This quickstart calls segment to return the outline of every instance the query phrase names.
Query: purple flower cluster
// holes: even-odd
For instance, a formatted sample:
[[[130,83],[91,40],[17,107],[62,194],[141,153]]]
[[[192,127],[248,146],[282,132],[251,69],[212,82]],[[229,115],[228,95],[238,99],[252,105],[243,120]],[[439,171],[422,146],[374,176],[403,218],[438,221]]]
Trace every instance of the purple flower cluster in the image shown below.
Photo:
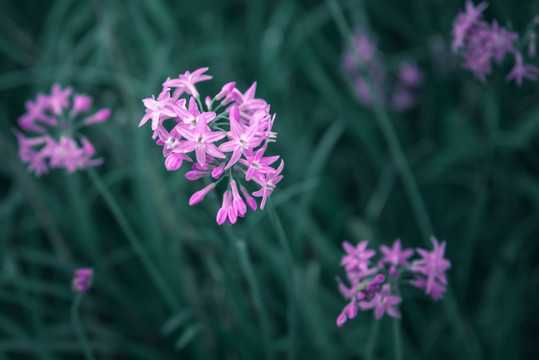
[[[79,128],[107,120],[111,113],[109,109],[104,108],[90,115],[87,114],[91,107],[93,100],[89,95],[77,94],[72,96],[73,90],[68,88],[62,90],[59,84],[53,84],[50,95],[38,94],[35,101],[29,100],[25,102],[26,112],[18,120],[18,124],[21,130],[32,133],[33,137],[28,137],[21,131],[15,130],[19,145],[19,155],[22,161],[29,164],[29,170],[33,172],[38,176],[49,171],[49,168],[64,168],[70,173],[80,169],[101,164],[104,160],[91,158],[95,153],[95,148],[87,138],[83,137],[79,138],[80,145],[75,137]]]
[[[506,82],[514,81],[520,87],[524,78],[536,82],[539,78],[539,70],[536,66],[525,64],[521,53],[515,45],[519,38],[518,34],[501,27],[495,19],[491,24],[482,19],[482,13],[488,6],[487,2],[482,2],[476,6],[469,0],[465,4],[465,11],[457,15],[453,25],[453,35],[452,52],[460,54],[463,60],[463,68],[470,70],[481,82],[486,83],[486,78],[492,71],[492,63],[501,64],[507,55],[514,56],[514,65],[506,78]]]
[[[151,119],[151,128],[158,145],[162,146],[165,159],[165,166],[169,171],[179,169],[184,161],[192,162],[191,170],[185,174],[190,181],[206,177],[213,182],[191,196],[189,204],[194,205],[198,203],[224,179],[226,184],[222,205],[217,214],[217,223],[220,225],[226,222],[230,225],[235,223],[238,217],[243,217],[249,206],[254,212],[257,208],[257,202],[252,196],[261,197],[260,209],[263,209],[267,200],[282,177],[281,173],[285,164],[282,160],[277,168],[271,167],[280,156],[264,156],[269,143],[276,140],[276,133],[272,131],[275,115],[270,115],[270,107],[265,100],[255,98],[256,81],[244,94],[237,89],[234,82],[224,85],[219,93],[212,98],[206,97],[203,104],[195,84],[213,78],[205,73],[209,68],[201,68],[192,73],[188,71],[175,79],[168,78],[163,84],[163,88],[157,99],[153,97],[142,100],[147,110],[140,123],[139,127]],[[251,193],[244,186],[243,181],[257,183],[258,190]]]
[[[74,274],[73,282],[73,286],[76,291],[81,292],[86,292],[91,287],[93,279],[93,270],[89,268],[82,268],[76,270]]]
[[[408,272],[413,276],[413,280],[408,283],[424,290],[432,299],[437,300],[442,299],[447,283],[446,271],[451,267],[451,263],[444,257],[446,242],[440,243],[432,236],[433,251],[428,251],[420,248],[416,249],[421,258],[410,263],[409,259],[414,255],[413,249],[402,249],[400,238],[394,241],[392,248],[382,245],[380,249],[383,255],[375,267],[371,267],[370,259],[376,255],[376,251],[367,249],[368,241],[362,241],[355,247],[348,242],[343,242],[343,246],[346,253],[343,257],[341,263],[345,268],[350,287],[348,287],[338,278],[339,289],[342,295],[350,301],[345,307],[337,320],[337,325],[341,326],[349,319],[355,318],[359,310],[365,310],[374,309],[375,318],[380,319],[386,312],[389,316],[397,318],[401,316],[396,306],[402,302],[402,297],[398,295],[398,283],[402,274]],[[390,283],[384,283],[389,275],[395,280]]]
[[[399,63],[396,68],[389,68],[384,65],[381,54],[378,50],[374,41],[366,34],[362,32],[355,32],[353,39],[357,50],[346,48],[343,55],[343,64],[346,76],[352,80],[352,86],[357,98],[364,106],[371,108],[374,100],[373,93],[374,91],[382,103],[387,109],[398,111],[407,110],[415,106],[418,102],[417,90],[423,81],[423,74],[415,63],[404,61]],[[356,62],[358,52],[361,63]]]

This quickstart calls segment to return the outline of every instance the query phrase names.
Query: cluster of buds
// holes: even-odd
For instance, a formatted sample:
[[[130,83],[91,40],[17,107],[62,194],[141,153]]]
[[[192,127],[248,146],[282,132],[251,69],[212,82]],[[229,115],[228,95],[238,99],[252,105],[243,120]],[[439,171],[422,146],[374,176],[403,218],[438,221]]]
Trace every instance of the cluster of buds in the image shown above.
[[[93,279],[93,270],[89,268],[82,268],[76,270],[74,274],[73,283],[73,287],[76,291],[81,292],[86,292],[91,287]]]
[[[355,318],[359,310],[365,310],[374,309],[375,318],[380,319],[386,312],[390,317],[401,318],[397,307],[402,301],[398,288],[399,284],[409,284],[421,289],[434,300],[440,300],[446,290],[447,280],[446,272],[451,266],[450,262],[444,258],[446,243],[440,243],[432,236],[433,251],[417,248],[416,251],[422,258],[411,262],[409,260],[414,254],[413,249],[402,249],[400,238],[394,241],[392,249],[382,244],[380,248],[383,255],[375,267],[371,267],[370,259],[376,255],[376,251],[367,249],[368,241],[362,241],[355,247],[347,242],[342,243],[346,253],[343,257],[341,263],[345,268],[350,287],[348,287],[338,278],[339,289],[342,295],[350,301],[345,307],[337,320],[337,325],[341,326],[349,319]],[[391,280],[385,283],[387,279]]]
[[[101,164],[104,160],[92,158],[95,153],[95,148],[87,138],[81,136],[77,141],[76,136],[79,128],[107,120],[111,113],[109,109],[104,108],[90,115],[88,113],[94,100],[90,96],[83,94],[72,95],[74,91],[70,88],[62,89],[59,84],[53,84],[50,95],[38,94],[35,101],[30,100],[26,101],[25,105],[27,112],[18,119],[18,124],[21,130],[32,133],[33,137],[29,137],[20,130],[15,130],[19,145],[19,155],[22,161],[29,164],[29,170],[38,176],[48,172],[50,168],[64,168],[70,173],[80,169]]]
[[[159,96],[145,99],[146,113],[140,123],[139,127],[151,119],[152,136],[163,149],[165,160],[165,167],[170,171],[179,169],[184,161],[192,162],[191,170],[186,173],[187,180],[196,180],[204,178],[211,180],[210,184],[192,195],[188,204],[193,205],[198,203],[223,180],[225,184],[222,206],[217,213],[217,223],[220,225],[224,223],[233,224],[246,213],[248,205],[255,212],[258,203],[252,196],[261,197],[260,209],[263,209],[267,199],[282,178],[281,172],[284,166],[282,159],[277,169],[271,166],[278,160],[279,156],[264,156],[269,143],[276,140],[276,133],[271,130],[276,116],[270,114],[270,106],[262,99],[255,98],[256,82],[243,94],[236,88],[234,82],[224,85],[219,93],[212,98],[206,97],[203,104],[195,84],[213,78],[205,73],[209,68],[201,68],[192,73],[188,71],[175,79],[167,79]],[[243,182],[256,182],[257,191],[250,193]]]
[[[415,106],[418,102],[417,91],[423,80],[423,74],[415,63],[408,61],[399,62],[395,68],[389,68],[384,64],[382,54],[378,51],[375,41],[364,32],[356,32],[353,37],[355,49],[345,48],[343,55],[343,66],[347,78],[351,79],[351,85],[359,102],[370,109],[373,105],[375,93],[383,105],[387,110],[399,111],[405,111]]]
[[[477,78],[485,84],[486,78],[492,71],[492,63],[501,64],[508,54],[514,57],[514,65],[506,77],[507,82],[514,81],[520,87],[524,78],[536,82],[539,78],[539,69],[535,66],[524,63],[523,54],[515,47],[519,39],[519,35],[500,26],[495,19],[490,24],[482,19],[483,12],[488,6],[487,2],[482,2],[475,7],[472,1],[468,0],[464,12],[458,14],[453,25],[453,36],[452,51],[460,54],[463,60],[463,68],[472,71]],[[535,56],[535,49],[528,52],[531,58]]]

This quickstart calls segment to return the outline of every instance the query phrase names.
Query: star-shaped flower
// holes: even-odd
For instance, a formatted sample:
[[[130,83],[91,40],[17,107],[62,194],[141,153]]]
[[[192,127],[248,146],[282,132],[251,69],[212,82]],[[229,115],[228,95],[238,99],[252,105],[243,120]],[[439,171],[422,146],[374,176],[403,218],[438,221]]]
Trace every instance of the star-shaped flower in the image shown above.
[[[413,255],[413,249],[402,249],[401,243],[401,239],[395,239],[392,249],[384,245],[381,246],[380,249],[384,256],[380,261],[394,266],[403,266],[401,267],[409,266],[409,263],[408,259]]]
[[[427,277],[425,289],[427,294],[431,294],[435,282],[437,281],[443,285],[447,284],[446,272],[451,266],[451,262],[444,257],[446,243],[444,240],[440,245],[435,237],[431,237],[431,241],[433,245],[433,250],[430,252],[424,249],[418,248],[417,251],[423,258],[414,262],[411,267],[411,270],[423,275]]]
[[[344,249],[347,253],[347,255],[344,255],[341,261],[341,265],[345,266],[346,271],[350,271],[355,269],[362,270],[366,269],[369,263],[369,259],[374,256],[376,252],[373,250],[367,250],[368,240],[365,240],[358,243],[356,247],[346,241],[342,244]]]
[[[239,122],[239,110],[237,106],[233,106],[229,112],[230,130],[227,134],[229,140],[219,146],[219,149],[224,152],[233,152],[229,162],[224,169],[228,169],[238,161],[242,155],[249,149],[253,149],[261,143],[262,139],[255,136],[259,128],[259,123],[254,123],[245,129]]]
[[[167,87],[173,87],[178,88],[174,95],[175,98],[179,97],[184,91],[196,98],[200,96],[195,86],[195,83],[203,81],[212,79],[212,76],[206,75],[202,75],[208,70],[208,66],[204,68],[201,68],[191,73],[187,71],[183,74],[179,74],[179,78],[175,79],[167,79],[163,85]]]
[[[262,179],[254,178],[255,182],[262,186],[262,188],[251,195],[258,197],[263,197],[260,205],[260,209],[264,208],[266,201],[273,191],[277,183],[284,177],[280,174],[284,167],[284,162],[282,159],[280,165],[277,170],[269,173]]]
[[[177,146],[175,148],[173,152],[178,153],[188,153],[194,150],[196,153],[196,158],[198,163],[203,166],[206,164],[206,153],[211,156],[218,158],[223,158],[227,157],[212,143],[226,137],[226,133],[222,131],[218,131],[212,132],[208,127],[206,119],[202,119],[198,121],[195,129],[186,129],[182,123],[175,126],[176,131],[188,140],[187,141],[183,141]],[[202,113],[201,116],[205,117],[207,113]]]
[[[385,284],[380,292],[375,294],[373,299],[369,301],[363,301],[359,302],[359,307],[363,310],[371,309],[374,308],[374,314],[376,319],[380,319],[386,312],[390,316],[396,318],[400,318],[401,316],[397,309],[394,307],[398,304],[402,302],[402,298],[399,296],[391,295],[391,288],[390,284]]]

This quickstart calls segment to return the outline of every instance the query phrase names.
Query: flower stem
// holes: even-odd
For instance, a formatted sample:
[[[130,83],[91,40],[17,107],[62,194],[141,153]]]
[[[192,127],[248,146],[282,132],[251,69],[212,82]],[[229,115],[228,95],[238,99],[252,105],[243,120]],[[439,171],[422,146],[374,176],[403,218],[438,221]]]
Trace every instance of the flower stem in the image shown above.
[[[77,335],[78,339],[81,344],[84,355],[86,360],[95,360],[92,353],[91,348],[85,335],[84,331],[80,322],[79,313],[78,314],[80,304],[84,293],[80,292],[77,292],[74,299],[73,304],[71,308],[71,317],[72,323]]]
[[[368,360],[372,360],[373,358],[377,340],[379,329],[379,325],[380,321],[374,318],[373,318],[371,326],[369,341],[365,349],[365,359]]]
[[[269,328],[268,314],[262,300],[262,296],[255,277],[251,261],[247,251],[245,241],[241,240],[237,240],[235,244],[238,249],[240,260],[240,264],[247,279],[253,299],[258,318],[262,328],[264,346],[267,360],[273,359],[273,356],[271,348],[271,336]]]
[[[393,318],[393,334],[394,340],[395,360],[404,360],[402,340],[401,327],[401,320],[397,318]],[[398,278],[391,276],[390,279],[391,288],[394,295],[401,296],[399,288],[399,283]]]
[[[395,353],[395,359],[398,360],[402,360],[404,359],[403,352],[402,342],[401,325],[401,320],[396,318],[392,320],[393,322],[393,333],[394,337]]]
[[[140,259],[168,306],[174,311],[179,310],[179,306],[173,294],[169,289],[164,279],[157,268],[149,257],[141,242],[130,225],[120,207],[94,168],[91,167],[86,171],[96,187],[103,197],[108,207],[124,234],[135,253]]]
[[[295,359],[295,355],[296,319],[296,306],[294,294],[296,279],[297,275],[291,250],[281,221],[270,198],[268,201],[270,218],[276,230],[279,242],[285,253],[287,268],[287,273],[291,277],[286,277],[287,284],[288,320],[290,335],[290,343],[288,353],[288,359]]]

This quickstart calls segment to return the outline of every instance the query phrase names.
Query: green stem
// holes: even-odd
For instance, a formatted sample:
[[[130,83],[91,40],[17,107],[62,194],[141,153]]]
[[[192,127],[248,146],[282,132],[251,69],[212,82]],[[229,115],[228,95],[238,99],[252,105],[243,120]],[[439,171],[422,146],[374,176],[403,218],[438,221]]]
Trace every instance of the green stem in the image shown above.
[[[238,249],[240,258],[240,265],[241,265],[251,291],[256,312],[262,327],[264,346],[267,360],[273,359],[273,356],[271,348],[271,337],[269,327],[268,314],[262,300],[262,297],[254,273],[250,258],[246,249],[246,243],[242,240],[238,240],[235,244]]]
[[[91,348],[85,335],[84,331],[80,322],[79,313],[79,307],[84,294],[81,292],[77,292],[74,299],[73,304],[71,308],[71,318],[73,326],[75,329],[78,339],[81,344],[84,355],[86,360],[94,360],[94,357],[92,353]]]
[[[397,318],[392,319],[393,323],[393,332],[395,352],[395,360],[403,360],[404,358],[401,329],[401,320]],[[397,277],[390,276],[390,282],[393,295],[401,296],[399,288],[399,282]]]
[[[380,320],[373,318],[373,322],[371,325],[370,337],[367,345],[365,349],[365,359],[368,360],[372,360],[373,358],[377,340],[379,330],[379,326]]]
[[[287,268],[287,273],[291,278],[285,276],[287,283],[288,320],[290,331],[290,344],[288,354],[288,359],[295,359],[295,348],[296,326],[296,304],[294,294],[297,274],[295,270],[294,262],[291,250],[281,221],[270,199],[268,199],[269,212],[270,218],[276,230],[279,242],[285,253]]]
[[[269,211],[270,218],[276,230],[279,243],[285,252],[285,255],[288,267],[291,269],[294,267],[294,262],[290,246],[281,221],[270,198],[268,199]]]
[[[396,318],[394,319],[393,320],[393,331],[395,347],[395,359],[399,360],[403,360],[404,359],[403,352],[402,340],[401,327],[401,320]]]
[[[120,207],[94,168],[90,167],[87,171],[92,181],[103,197],[108,207],[124,234],[135,253],[140,259],[152,279],[168,305],[173,311],[179,311],[179,306],[173,294],[169,289],[165,281],[157,268],[150,259],[141,242],[130,225]]]

